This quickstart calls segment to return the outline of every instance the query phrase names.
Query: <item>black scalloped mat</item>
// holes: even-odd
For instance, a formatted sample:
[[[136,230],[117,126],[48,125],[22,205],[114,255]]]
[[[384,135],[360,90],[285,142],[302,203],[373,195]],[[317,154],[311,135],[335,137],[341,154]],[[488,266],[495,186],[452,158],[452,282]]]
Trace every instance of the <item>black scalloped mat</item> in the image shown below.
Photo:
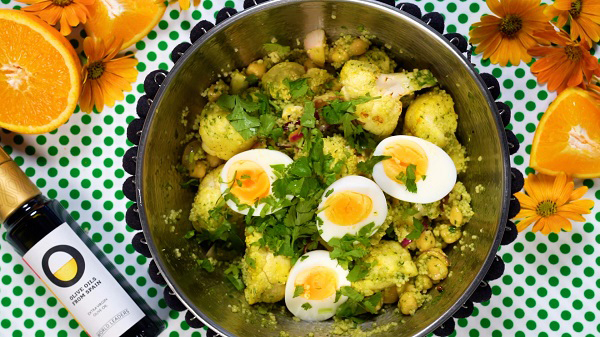
[[[123,184],[124,195],[130,200],[136,202],[135,187],[135,171],[138,147],[145,119],[148,115],[152,102],[160,86],[168,75],[168,71],[156,70],[148,74],[144,81],[144,87],[145,95],[141,96],[137,103],[136,111],[139,117],[130,123],[127,130],[127,137],[135,146],[128,150],[123,159],[123,166],[126,172],[132,175]],[[498,254],[494,259],[485,277],[468,300],[455,312],[453,316],[434,330],[434,334],[438,336],[448,336],[455,331],[455,318],[467,318],[473,313],[474,303],[479,303],[490,300],[492,293],[489,282],[500,278],[504,272],[505,264]],[[444,34],[445,27],[444,18],[440,13],[432,12],[422,15],[420,7],[413,3],[403,2],[394,6],[399,10],[406,12],[419,19],[440,33],[463,54],[470,61],[471,49],[465,37],[458,33],[450,33]],[[192,29],[190,35],[190,42],[182,42],[173,49],[170,55],[173,62],[177,62],[193,43],[215,26],[238,13],[235,9],[226,7],[219,11],[214,24],[206,20],[199,21]],[[132,245],[136,251],[146,257],[151,258],[150,250],[144,237],[136,203],[126,211],[126,222],[132,228],[138,231],[132,240]],[[176,311],[185,311],[185,307],[167,284],[155,262],[151,259],[148,271],[151,280],[157,284],[165,287],[163,294],[168,307]],[[497,79],[493,75],[486,73],[479,73],[495,101],[500,97],[500,86]],[[518,234],[515,224],[509,220],[506,225],[501,244],[509,245],[517,238]],[[511,193],[515,193],[522,189],[524,182],[523,175],[517,168],[511,168]],[[496,103],[500,117],[505,127],[510,123],[511,115],[511,110],[505,103],[498,101]],[[519,143],[515,135],[511,130],[505,129],[510,156],[519,150]],[[185,320],[191,328],[201,328],[206,325],[188,310],[185,315]],[[509,219],[515,216],[520,210],[520,204],[515,197],[511,195],[509,213]],[[269,0],[244,0],[244,9],[246,9]],[[216,332],[208,327],[207,332],[208,337],[217,336]],[[394,5],[394,0],[378,0],[388,5]]]

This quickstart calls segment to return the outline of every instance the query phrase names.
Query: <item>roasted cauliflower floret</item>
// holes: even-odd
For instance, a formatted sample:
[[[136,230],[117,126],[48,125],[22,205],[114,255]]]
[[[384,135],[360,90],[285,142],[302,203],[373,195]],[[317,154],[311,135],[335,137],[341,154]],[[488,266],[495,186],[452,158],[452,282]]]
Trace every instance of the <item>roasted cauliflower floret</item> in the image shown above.
[[[369,253],[362,261],[371,264],[375,263],[369,270],[364,279],[352,283],[353,287],[364,295],[369,296],[384,289],[395,285],[400,286],[407,282],[409,278],[417,275],[417,269],[411,257],[410,252],[395,241],[381,241],[378,245],[374,246]]]
[[[376,66],[380,69],[382,73],[392,73],[396,67],[396,62],[389,57],[387,53],[379,48],[375,47],[369,50],[363,55],[359,59],[360,61],[364,61],[372,64]]]
[[[393,97],[389,95],[363,103],[356,106],[355,114],[365,130],[377,135],[385,137],[391,135],[398,123],[399,118],[402,112],[402,104],[399,99]]]
[[[236,154],[251,148],[256,141],[256,137],[252,137],[248,139],[244,139],[233,127],[227,117],[230,112],[222,108],[217,103],[208,103],[204,108],[200,117],[200,125],[199,132],[202,139],[202,147],[205,152],[209,154],[225,160],[229,159]]]
[[[294,81],[300,79],[305,73],[304,66],[294,62],[283,62],[275,65],[264,74],[262,78],[262,87],[273,99],[286,100],[291,100],[292,98],[288,81]]]
[[[280,255],[276,256],[266,247],[260,247],[258,241],[262,238],[262,234],[257,232],[247,233],[246,240],[246,253],[242,263],[242,272],[243,280],[246,286],[244,291],[245,297],[250,305],[260,302],[270,303],[274,303],[283,299],[285,295],[285,286],[291,267],[291,258]]]
[[[340,73],[340,81],[343,87],[342,87],[341,92],[346,100],[350,100],[369,95],[376,98],[380,93],[375,84],[380,73],[380,71],[378,67],[368,62],[356,60],[350,60],[344,64]]]
[[[304,47],[309,58],[309,59],[313,61],[316,66],[323,67],[326,60],[326,55],[328,51],[328,47],[326,41],[326,36],[324,30],[320,29],[311,32],[307,34],[304,40]]]
[[[448,200],[444,208],[443,218],[448,220],[451,225],[459,227],[468,222],[474,214],[470,204],[471,202],[471,197],[463,183],[459,181],[455,185],[449,195]]]
[[[336,177],[336,179],[349,175],[354,175],[358,174],[357,166],[360,158],[355,149],[349,145],[347,140],[342,136],[337,134],[323,139],[324,144],[323,151],[325,155],[330,155],[334,158],[331,166],[341,165],[341,171]]]
[[[419,275],[424,275],[430,278],[434,284],[439,282],[447,277],[449,272],[449,267],[450,263],[445,253],[441,249],[437,248],[433,248],[422,253],[418,257],[416,263]]]
[[[457,127],[457,116],[454,110],[454,103],[450,95],[442,90],[433,90],[417,97],[411,104],[405,113],[404,126],[403,130],[404,134],[415,136],[429,141],[442,148],[446,147],[455,134]]]
[[[376,85],[383,95],[390,95],[394,97],[401,97],[409,95],[416,91],[431,87],[437,84],[437,80],[429,70],[425,69],[421,70],[415,68],[412,72],[404,71],[397,73],[390,74],[384,73],[379,76],[376,82]]]
[[[217,206],[221,196],[220,183],[220,174],[224,165],[221,165],[207,174],[202,180],[192,206],[189,218],[196,230],[206,230],[213,232],[221,226],[222,222],[220,219],[211,218],[209,212]]]

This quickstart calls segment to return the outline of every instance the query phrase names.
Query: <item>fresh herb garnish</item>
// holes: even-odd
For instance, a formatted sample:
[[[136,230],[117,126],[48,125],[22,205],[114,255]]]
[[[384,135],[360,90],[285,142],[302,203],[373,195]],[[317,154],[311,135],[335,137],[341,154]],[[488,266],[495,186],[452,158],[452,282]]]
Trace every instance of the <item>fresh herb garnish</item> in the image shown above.
[[[288,79],[284,79],[284,84],[285,84],[289,87],[292,98],[299,98],[304,96],[309,92],[308,79],[306,78],[302,78],[295,80],[291,81]]]
[[[406,237],[406,239],[411,240],[415,240],[419,238],[424,229],[424,226],[421,221],[420,222],[417,218],[413,217],[413,229]]]
[[[335,100],[324,107],[322,111],[325,121],[329,124],[334,125],[338,125],[346,138],[352,146],[358,149],[373,149],[376,145],[376,141],[373,135],[363,129],[361,125],[355,122],[357,118],[354,114],[357,105],[362,104],[377,98],[378,97],[374,97],[367,96],[348,101]]]
[[[409,192],[413,193],[417,193],[416,176],[416,165],[413,164],[409,164],[406,169],[406,173],[402,172],[396,177],[397,180],[402,182],[406,187]]]
[[[297,297],[303,294],[304,293],[304,289],[303,285],[297,285],[295,288],[293,296],[293,298]]]
[[[252,268],[255,268],[256,267],[256,263],[255,260],[248,256],[246,256],[245,259],[246,264]]]
[[[246,287],[245,286],[241,278],[241,271],[237,264],[233,263],[224,271],[226,277],[236,289],[240,291],[244,289]]]
[[[275,52],[279,54],[284,55],[290,52],[291,48],[289,46],[285,46],[275,43],[267,43],[263,45],[263,47],[267,53]]]
[[[341,295],[347,296],[348,300],[339,307],[336,312],[336,316],[343,318],[348,318],[366,313],[370,313],[374,314],[377,313],[376,307],[381,303],[382,297],[382,293],[380,292],[368,297],[364,296],[351,287],[346,286],[340,288]]]
[[[347,280],[351,282],[355,282],[364,279],[364,278],[368,273],[371,267],[372,268],[376,263],[377,262],[369,263],[362,261],[358,261],[350,271],[347,277]]]
[[[192,231],[188,231],[184,236],[185,239],[191,239],[193,236],[194,238],[194,236],[196,232],[193,229]]]
[[[214,265],[212,263],[209,259],[198,259],[197,262],[200,267],[209,272],[213,272],[215,269]]]
[[[368,254],[368,248],[371,244],[369,238],[371,235],[374,227],[374,223],[370,223],[359,230],[357,235],[346,234],[341,238],[332,238],[328,243],[333,249],[330,253],[330,257],[333,259],[337,259],[338,262],[343,268],[348,269],[353,261],[362,258]]]
[[[313,102],[311,101],[306,101],[304,105],[304,112],[301,118],[301,125],[305,127],[314,128],[316,124],[315,111],[315,107]]]
[[[361,173],[366,174],[372,174],[373,168],[376,164],[384,160],[391,158],[390,156],[372,156],[372,157],[367,160],[368,161],[360,162],[358,163],[357,168]]]
[[[449,232],[451,233],[455,233],[457,229],[457,227],[453,225],[449,226]]]
[[[180,185],[183,189],[187,189],[191,187],[198,187],[200,183],[199,179],[193,178],[192,178],[188,180],[188,181],[180,183]]]
[[[309,303],[308,302],[304,303],[301,307],[305,310],[308,310],[312,308],[312,305]]]

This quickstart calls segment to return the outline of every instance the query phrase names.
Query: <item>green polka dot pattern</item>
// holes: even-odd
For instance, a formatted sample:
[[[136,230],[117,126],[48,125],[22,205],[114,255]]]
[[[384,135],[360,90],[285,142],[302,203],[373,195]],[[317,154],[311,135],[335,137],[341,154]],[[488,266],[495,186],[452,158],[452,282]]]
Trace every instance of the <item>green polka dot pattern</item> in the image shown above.
[[[143,93],[143,80],[150,71],[157,69],[170,69],[169,53],[178,44],[188,40],[190,30],[199,19],[213,20],[219,8],[226,6],[242,10],[243,1],[204,0],[198,8],[180,12],[176,4],[168,8],[163,19],[146,38],[132,46],[138,60],[139,79],[124,100],[100,114],[75,113],[67,124],[56,131],[46,135],[26,136],[0,132],[0,141],[21,167],[49,197],[56,198],[67,208],[120,271],[167,323],[167,331],[161,336],[205,336],[205,328],[192,332],[181,314],[168,310],[162,296],[162,288],[150,281],[146,271],[149,260],[138,255],[130,244],[134,232],[124,224],[124,213],[130,203],[119,189],[127,175],[120,166],[123,154],[132,144],[127,141],[125,132],[127,123],[134,119],[136,101]],[[600,183],[596,180],[586,180],[584,184],[591,188],[586,197],[596,200],[597,205],[585,223],[574,223],[573,232],[547,236],[531,233],[520,235],[515,244],[501,247],[499,254],[507,264],[504,276],[491,283],[493,295],[490,301],[475,305],[472,317],[456,320],[456,332],[450,336],[540,336],[598,336],[600,332],[597,317],[600,306],[597,295],[600,291],[600,260],[597,256],[600,234]],[[3,336],[85,336],[78,324],[44,287],[6,242],[4,229],[0,229],[0,325]],[[502,85],[501,100],[511,106],[514,118],[509,126],[522,144],[518,153],[511,157],[512,165],[525,172],[534,172],[527,165],[536,124],[555,95],[536,83],[526,64],[501,68],[476,55],[472,58],[479,71],[494,74]],[[470,24],[489,11],[483,0],[438,1],[414,0],[424,12],[441,11],[446,19],[446,32],[467,33]],[[1,0],[0,8],[20,8],[22,4],[12,0]],[[81,51],[80,30],[76,28],[70,42]]]

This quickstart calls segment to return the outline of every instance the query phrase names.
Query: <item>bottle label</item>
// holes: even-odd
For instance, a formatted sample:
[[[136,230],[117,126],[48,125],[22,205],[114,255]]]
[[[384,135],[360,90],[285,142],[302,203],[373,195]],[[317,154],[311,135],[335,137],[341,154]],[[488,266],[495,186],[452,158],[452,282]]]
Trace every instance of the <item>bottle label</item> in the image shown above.
[[[23,256],[24,260],[72,315],[89,335],[93,337],[113,337],[120,336],[145,316],[143,312],[105,267],[72,229],[65,223],[55,229],[36,244]]]

